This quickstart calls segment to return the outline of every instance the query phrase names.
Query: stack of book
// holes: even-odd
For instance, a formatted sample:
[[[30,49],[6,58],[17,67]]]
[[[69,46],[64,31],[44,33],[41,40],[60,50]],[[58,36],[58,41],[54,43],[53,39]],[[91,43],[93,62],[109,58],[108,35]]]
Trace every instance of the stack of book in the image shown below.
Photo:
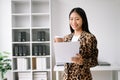
[[[47,72],[36,72],[32,75],[34,76],[34,80],[47,80]]]
[[[18,35],[18,41],[22,42],[26,41],[26,32],[19,32]]]
[[[38,31],[37,34],[37,40],[40,41],[45,41],[46,39],[45,38],[46,34],[45,36],[45,31]]]
[[[30,69],[29,68],[30,63],[29,59],[25,58],[17,58],[17,69],[21,71],[26,70]]]
[[[18,77],[19,79],[17,80],[31,80],[32,79],[30,73],[25,72],[27,73],[23,72],[18,72]]]
[[[46,45],[35,45],[33,48],[33,55],[36,56],[43,56],[47,55],[46,50]]]
[[[36,58],[36,69],[39,70],[43,71],[47,69],[47,65],[46,58],[42,57],[40,58]]]
[[[28,54],[28,46],[22,45],[15,45],[14,48],[13,52],[14,50],[14,56],[27,56]]]

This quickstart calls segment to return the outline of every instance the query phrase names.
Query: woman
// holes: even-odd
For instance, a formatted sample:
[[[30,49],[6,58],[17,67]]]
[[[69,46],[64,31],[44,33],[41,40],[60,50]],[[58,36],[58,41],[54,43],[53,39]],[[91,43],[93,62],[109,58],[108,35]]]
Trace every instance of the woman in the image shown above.
[[[69,21],[71,33],[68,35],[64,37],[63,41],[65,42],[76,41],[80,41],[80,45],[81,45],[79,49],[79,53],[74,56],[71,58],[72,62],[73,63],[67,63],[63,66],[65,67],[64,72],[63,78],[65,78],[62,80],[92,80],[92,76],[90,71],[90,67],[93,67],[97,65],[98,63],[97,58],[98,56],[97,41],[94,35],[90,33],[89,29],[88,28],[88,23],[86,15],[84,10],[78,7],[77,8],[73,8],[70,13],[69,16]]]

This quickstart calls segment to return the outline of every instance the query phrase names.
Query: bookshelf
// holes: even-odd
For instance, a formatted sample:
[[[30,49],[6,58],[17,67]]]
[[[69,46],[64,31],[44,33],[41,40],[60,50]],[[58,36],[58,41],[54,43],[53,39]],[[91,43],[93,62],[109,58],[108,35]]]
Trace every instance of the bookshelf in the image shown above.
[[[13,67],[12,71],[13,75],[13,80],[52,80],[52,71],[51,46],[51,1],[49,0],[11,0],[11,8],[12,26],[12,63]]]

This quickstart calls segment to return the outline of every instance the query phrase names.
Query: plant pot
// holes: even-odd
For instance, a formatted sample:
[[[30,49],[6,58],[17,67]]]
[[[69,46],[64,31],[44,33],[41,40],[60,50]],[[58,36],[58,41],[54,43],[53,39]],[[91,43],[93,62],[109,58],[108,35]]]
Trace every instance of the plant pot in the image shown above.
[[[2,73],[0,71],[0,80],[8,80],[5,78],[5,79],[2,77]]]
[[[4,80],[2,78],[2,73],[0,71],[0,80]]]

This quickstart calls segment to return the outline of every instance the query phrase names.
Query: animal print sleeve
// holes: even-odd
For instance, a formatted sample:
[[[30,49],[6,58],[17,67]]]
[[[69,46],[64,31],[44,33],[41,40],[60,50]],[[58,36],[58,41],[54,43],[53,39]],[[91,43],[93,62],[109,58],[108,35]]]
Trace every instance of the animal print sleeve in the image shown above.
[[[82,55],[83,59],[83,66],[88,67],[93,67],[97,65],[98,65],[98,60],[97,59],[98,55],[97,42],[97,41],[94,35],[90,36],[88,36],[84,39],[83,40],[81,43],[80,54]]]

